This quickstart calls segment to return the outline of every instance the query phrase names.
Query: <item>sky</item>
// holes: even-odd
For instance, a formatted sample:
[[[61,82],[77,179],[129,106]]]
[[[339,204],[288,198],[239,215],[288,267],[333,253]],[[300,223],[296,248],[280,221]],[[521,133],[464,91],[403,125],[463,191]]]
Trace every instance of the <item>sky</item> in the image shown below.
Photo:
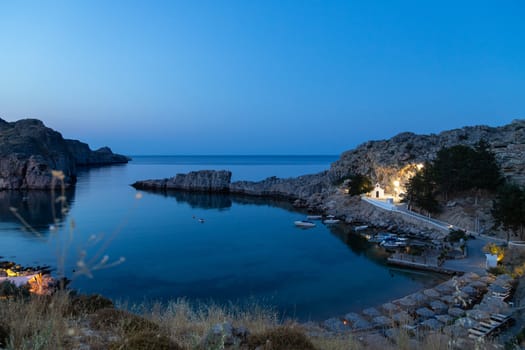
[[[525,1],[394,1],[266,0],[106,1],[102,0],[54,1],[0,1],[0,118],[10,121],[36,117],[68,138],[80,139],[95,148],[107,145],[117,152],[130,155],[167,154],[338,154],[369,140],[390,138],[400,132],[433,133],[469,125],[503,125],[525,116]]]

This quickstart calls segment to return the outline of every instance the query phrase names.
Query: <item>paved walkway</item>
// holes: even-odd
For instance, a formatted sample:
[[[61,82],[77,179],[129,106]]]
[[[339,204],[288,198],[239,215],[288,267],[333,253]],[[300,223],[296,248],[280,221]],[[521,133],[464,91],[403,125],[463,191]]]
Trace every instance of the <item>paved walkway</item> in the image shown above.
[[[407,210],[405,205],[397,205],[388,203],[382,200],[375,199],[363,196],[361,199],[379,208],[387,211],[399,213],[399,214],[413,218],[431,225],[440,230],[445,232],[449,232],[450,228],[449,224],[426,216]]]
[[[486,264],[486,258],[482,248],[489,242],[503,243],[507,240],[479,234],[475,232],[464,230],[476,238],[467,241],[467,257],[463,259],[451,260],[446,260],[441,267],[448,270],[467,272],[475,272],[482,275],[486,273],[485,262]],[[439,220],[427,217],[417,213],[407,210],[405,205],[397,205],[388,203],[384,201],[367,197],[361,197],[361,199],[383,210],[393,212],[414,218],[428,224],[430,224],[444,232],[449,232],[451,228],[462,229],[460,228]]]
[[[458,271],[465,272],[474,272],[480,275],[486,274],[486,259],[485,255],[482,250],[484,245],[486,244],[486,240],[478,239],[467,240],[467,257],[463,259],[452,260],[448,259],[443,263],[441,267],[448,270]]]

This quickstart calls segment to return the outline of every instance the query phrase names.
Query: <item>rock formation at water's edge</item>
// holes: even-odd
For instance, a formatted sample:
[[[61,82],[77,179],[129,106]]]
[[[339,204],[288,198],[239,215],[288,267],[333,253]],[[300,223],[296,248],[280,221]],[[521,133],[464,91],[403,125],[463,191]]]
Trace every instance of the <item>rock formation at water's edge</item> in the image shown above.
[[[129,158],[122,155],[114,154],[109,148],[105,147],[95,151],[91,150],[88,145],[79,141],[64,139],[60,133],[45,126],[42,121],[35,119],[25,119],[14,122],[8,122],[0,119],[0,190],[39,189],[49,189],[53,183],[52,170],[63,171],[65,185],[69,186],[75,182],[77,170],[77,166],[83,166],[104,165],[129,162]]]
[[[332,164],[329,170],[316,174],[284,179],[273,177],[260,181],[239,181],[231,183],[224,178],[223,182],[217,183],[213,181],[217,175],[213,171],[195,172],[191,176],[179,175],[172,179],[139,181],[132,185],[138,189],[164,190],[168,189],[181,190],[204,190],[210,192],[226,192],[245,195],[281,198],[292,201],[295,206],[308,208],[315,212],[324,212],[343,218],[348,222],[368,222],[380,227],[411,225],[406,219],[375,209],[368,204],[346,195],[340,191],[338,185],[351,175],[360,174],[368,176],[375,183],[379,183],[388,193],[392,193],[394,180],[403,186],[420,163],[433,160],[440,148],[458,145],[475,146],[480,140],[484,140],[494,154],[506,179],[525,186],[525,120],[516,120],[511,123],[500,127],[476,126],[462,128],[429,135],[421,135],[405,132],[386,140],[369,141],[352,150],[344,152],[338,160]],[[180,181],[176,178],[185,179],[184,186],[177,185]],[[452,219],[448,222],[458,225],[465,225]],[[482,213],[478,211],[475,215],[483,217]],[[203,187],[202,182],[209,184]]]
[[[139,189],[159,191],[174,190],[206,192],[229,192],[231,177],[231,171],[226,171],[203,170],[201,171],[194,171],[187,174],[178,174],[171,178],[155,180],[136,181],[132,186]]]

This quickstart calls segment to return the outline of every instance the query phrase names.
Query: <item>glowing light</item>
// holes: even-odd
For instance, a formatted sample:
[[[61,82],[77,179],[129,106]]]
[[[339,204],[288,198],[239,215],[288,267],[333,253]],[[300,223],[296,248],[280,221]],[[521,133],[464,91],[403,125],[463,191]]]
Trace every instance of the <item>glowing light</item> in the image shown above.
[[[393,183],[395,187],[399,187],[400,186],[400,182],[397,180],[393,182]]]
[[[417,169],[420,170],[424,167],[424,164],[420,163],[416,165]]]

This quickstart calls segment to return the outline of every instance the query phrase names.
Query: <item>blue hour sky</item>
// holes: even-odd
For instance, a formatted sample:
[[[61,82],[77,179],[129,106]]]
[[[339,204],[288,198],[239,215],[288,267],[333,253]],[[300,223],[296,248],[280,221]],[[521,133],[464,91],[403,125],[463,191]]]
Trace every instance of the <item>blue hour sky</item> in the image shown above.
[[[117,152],[128,154],[337,154],[370,139],[388,138],[402,131],[429,133],[475,124],[502,125],[525,116],[525,1],[359,1],[270,0],[206,1],[0,1],[0,117],[10,121],[28,117],[41,119],[66,137],[84,140],[94,148],[109,144]]]

